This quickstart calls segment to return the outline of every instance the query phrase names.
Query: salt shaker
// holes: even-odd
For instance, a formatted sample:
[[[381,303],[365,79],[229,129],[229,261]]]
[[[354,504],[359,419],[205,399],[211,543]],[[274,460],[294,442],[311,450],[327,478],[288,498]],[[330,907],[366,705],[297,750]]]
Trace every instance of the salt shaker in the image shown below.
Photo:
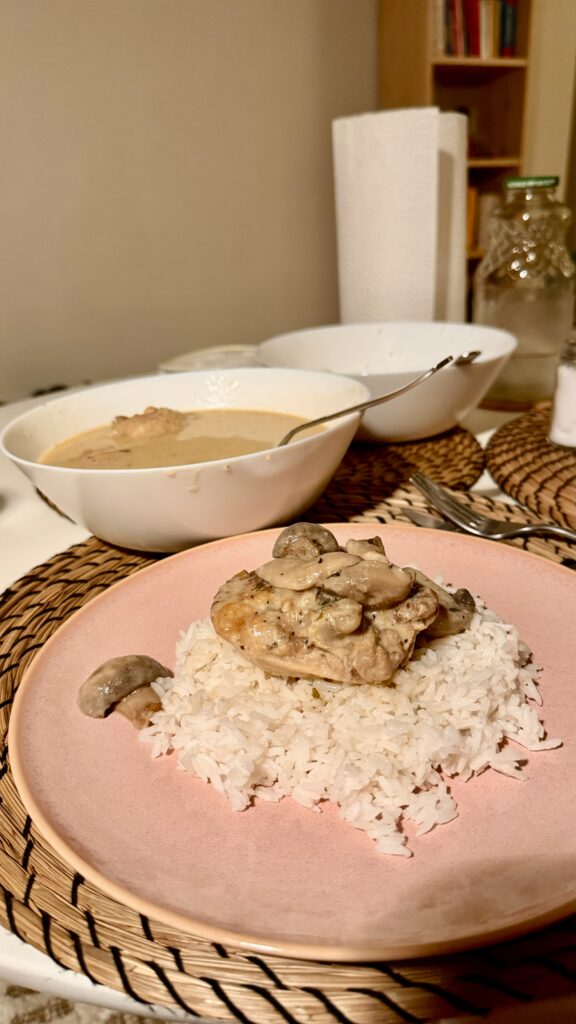
[[[576,329],[570,335],[562,349],[556,373],[556,381],[549,435],[549,440],[556,445],[572,448],[576,448]]]

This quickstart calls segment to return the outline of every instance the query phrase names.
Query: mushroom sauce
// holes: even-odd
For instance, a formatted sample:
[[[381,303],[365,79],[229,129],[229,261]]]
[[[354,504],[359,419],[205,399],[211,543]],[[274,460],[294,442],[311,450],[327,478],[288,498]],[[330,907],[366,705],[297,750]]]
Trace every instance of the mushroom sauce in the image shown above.
[[[183,412],[164,408],[149,407],[142,413],[131,416],[117,416],[112,422],[73,436],[53,446],[42,454],[39,461],[49,465],[73,468],[131,469],[183,465],[236,457],[275,447],[288,431],[305,422],[303,417],[270,411],[238,409],[214,409]],[[301,436],[317,432],[322,426],[303,432]]]
[[[417,647],[469,629],[476,607],[474,597],[464,588],[451,593],[414,568],[396,566],[388,560],[380,536],[365,540],[350,539],[343,547],[325,526],[304,522],[286,526],[275,540],[271,560],[252,571],[242,570],[221,585],[213,599],[210,616],[215,633],[242,654],[244,659],[273,676],[314,679],[344,684],[391,684],[396,669],[407,664]],[[161,704],[153,684],[159,679],[173,676],[171,671],[146,655],[133,654],[111,658],[94,671],[81,686],[78,702],[83,713],[92,717],[105,717],[112,709],[123,713],[138,729],[146,726]]]

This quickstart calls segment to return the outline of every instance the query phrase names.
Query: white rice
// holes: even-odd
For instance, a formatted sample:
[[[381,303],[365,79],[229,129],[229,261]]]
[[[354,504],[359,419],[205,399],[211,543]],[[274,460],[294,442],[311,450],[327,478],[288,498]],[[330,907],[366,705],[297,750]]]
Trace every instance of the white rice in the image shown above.
[[[514,626],[505,624],[479,600],[471,627],[462,634],[438,640],[418,651],[407,667],[394,673],[394,685],[343,685],[268,676],[215,634],[209,619],[194,622],[177,643],[175,677],[154,683],[163,704],[141,736],[151,743],[154,758],[173,751],[181,769],[210,783],[240,812],[256,799],[275,801],[287,796],[316,811],[323,800],[337,804],[342,818],[374,839],[379,852],[411,856],[402,829],[407,819],[415,823],[418,836],[458,816],[457,807],[446,780],[456,776],[465,781],[489,768],[518,779],[527,756],[505,742],[509,739],[529,751],[558,747],[561,740],[547,739],[536,706],[542,703],[537,687],[538,668],[529,661],[529,652]]]

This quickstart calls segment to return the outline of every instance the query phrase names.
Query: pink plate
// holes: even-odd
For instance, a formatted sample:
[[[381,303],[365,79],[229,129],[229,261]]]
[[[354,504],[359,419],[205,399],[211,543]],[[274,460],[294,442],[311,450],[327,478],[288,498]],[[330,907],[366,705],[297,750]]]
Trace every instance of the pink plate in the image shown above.
[[[261,803],[239,814],[208,785],[176,770],[173,757],[154,760],[129,723],[117,715],[103,721],[86,718],[77,710],[76,697],[80,682],[105,658],[126,653],[146,653],[171,666],[178,633],[207,613],[219,583],[237,571],[269,560],[276,529],[221,540],[166,558],[110,588],[69,619],[44,646],[24,676],[16,698],[9,731],[11,763],[19,793],[35,824],[61,857],[110,896],[144,914],[195,935],[264,952],[322,960],[372,960],[422,956],[469,948],[520,934],[570,914],[576,907],[576,702],[574,689],[576,574],[542,558],[496,543],[396,525],[329,525],[340,540],[382,534],[388,554],[399,564],[411,564],[479,593],[508,622],[515,623],[544,669],[541,677],[542,713],[549,734],[564,739],[561,749],[529,754],[523,782],[489,771],[465,784],[453,782],[460,817],[411,842],[412,859],[378,855],[371,839],[340,820],[333,806],[316,814],[287,799],[278,804]]]

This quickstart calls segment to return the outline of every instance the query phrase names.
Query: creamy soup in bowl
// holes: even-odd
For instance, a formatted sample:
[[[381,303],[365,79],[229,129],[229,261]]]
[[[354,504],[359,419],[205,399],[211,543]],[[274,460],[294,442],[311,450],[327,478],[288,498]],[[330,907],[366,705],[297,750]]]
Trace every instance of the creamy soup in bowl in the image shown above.
[[[184,412],[172,409],[149,406],[143,412],[128,416],[118,415],[110,422],[66,439],[51,447],[41,455],[40,461],[47,465],[84,469],[136,469],[193,464],[236,457],[274,448],[290,430],[306,422],[303,417],[255,409],[206,409]],[[302,436],[323,428],[319,426],[302,432]]]
[[[46,399],[8,424],[0,439],[0,449],[54,507],[101,540],[124,548],[156,552],[178,551],[204,541],[240,534],[289,521],[311,506],[330,481],[355,434],[361,419],[359,412],[343,416],[278,448],[278,443],[293,426],[363,402],[370,396],[365,384],[337,374],[281,368],[244,368],[159,374],[88,388]],[[172,462],[165,453],[153,464],[136,463],[130,468],[104,466],[98,449],[89,438],[90,466],[57,465],[49,461],[59,448],[80,435],[82,439],[116,420],[119,434],[155,431],[165,418],[146,411],[168,409],[167,421],[175,436],[180,432],[181,418],[194,414],[182,431],[187,434],[191,421],[205,440],[218,434],[216,449],[177,454]],[[251,452],[239,454],[236,447],[242,438],[250,440]],[[118,447],[131,447],[127,438],[118,436]],[[234,415],[233,429],[225,425],[229,415]],[[201,423],[208,414],[206,431]],[[102,448],[117,446],[105,441]],[[261,426],[253,429],[254,417]]]

